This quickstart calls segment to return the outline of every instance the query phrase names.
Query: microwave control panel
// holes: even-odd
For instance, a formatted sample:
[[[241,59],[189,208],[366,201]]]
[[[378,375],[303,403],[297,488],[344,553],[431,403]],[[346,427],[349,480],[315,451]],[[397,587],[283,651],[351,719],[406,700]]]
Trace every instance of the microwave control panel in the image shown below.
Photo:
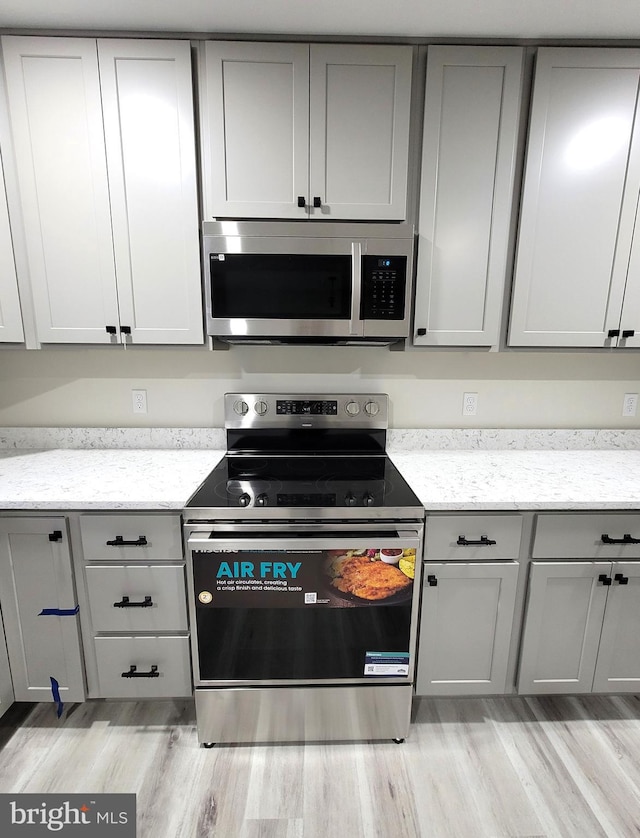
[[[367,255],[362,257],[361,319],[367,320],[403,320],[405,316],[405,301],[407,260],[407,256],[381,256]]]

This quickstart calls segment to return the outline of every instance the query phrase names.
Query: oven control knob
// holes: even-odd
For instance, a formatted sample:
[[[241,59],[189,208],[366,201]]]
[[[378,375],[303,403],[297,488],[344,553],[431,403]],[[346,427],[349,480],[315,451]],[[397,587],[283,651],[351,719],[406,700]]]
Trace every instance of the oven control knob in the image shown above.
[[[246,415],[249,409],[248,404],[243,400],[239,400],[234,403],[233,408],[235,413],[241,416]]]
[[[267,506],[268,504],[268,495],[265,493],[260,493],[256,498],[255,502],[257,506]]]
[[[351,416],[356,416],[360,411],[360,407],[358,403],[354,401],[349,401],[345,407],[345,411]]]
[[[348,506],[355,506],[356,504],[356,498],[354,494],[350,492],[345,496],[345,504]]]
[[[248,507],[251,501],[251,496],[246,493],[242,493],[238,498],[238,502],[241,507]]]
[[[255,403],[254,408],[255,412],[260,416],[264,416],[267,412],[268,408],[267,402],[260,400]]]
[[[364,405],[364,409],[368,416],[376,416],[379,412],[380,408],[377,402],[369,401]]]
[[[373,506],[375,501],[374,495],[369,492],[365,492],[363,496],[363,502],[365,506]]]

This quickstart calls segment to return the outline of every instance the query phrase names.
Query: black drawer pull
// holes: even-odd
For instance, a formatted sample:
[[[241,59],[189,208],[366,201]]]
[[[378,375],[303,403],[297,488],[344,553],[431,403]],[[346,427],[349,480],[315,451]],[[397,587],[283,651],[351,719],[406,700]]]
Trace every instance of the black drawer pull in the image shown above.
[[[318,196],[314,196],[313,199],[313,206],[316,208],[320,208],[322,205],[321,198]]]
[[[131,327],[129,326],[121,326],[120,329],[121,334],[126,335],[131,335]]]
[[[620,329],[609,329],[607,335],[608,338],[619,337],[620,335]]]
[[[306,205],[306,201],[304,196],[298,196],[297,199],[297,206],[300,208],[304,208]]]
[[[146,536],[143,535],[139,536],[137,540],[124,540],[123,536],[117,535],[114,540],[110,540],[106,542],[106,546],[114,546],[118,547],[127,546],[147,546],[148,542]]]
[[[128,596],[123,596],[121,601],[113,603],[113,607],[124,608],[128,608],[139,607],[143,608],[148,607],[152,607],[153,605],[152,597],[148,595],[144,597],[144,601],[137,601],[131,602]]]
[[[609,586],[613,583],[611,577],[607,576],[607,574],[600,574],[598,577],[598,581],[602,583],[605,586]]]
[[[108,325],[105,328],[107,333],[110,335],[116,335],[117,331],[117,327]]]
[[[601,539],[602,543],[607,544],[640,544],[640,540],[633,537],[629,534],[624,534],[622,539],[618,539],[612,538],[607,534],[602,534]]]
[[[54,530],[53,532],[48,535],[48,539],[50,542],[54,542],[61,541],[62,539],[62,532],[59,530]]]
[[[429,574],[427,577],[427,582],[429,586],[437,586],[438,583],[437,578],[435,575]]]
[[[627,585],[629,581],[629,578],[625,576],[621,573],[616,573],[613,579],[621,585]]]
[[[421,327],[417,329],[417,336],[425,336],[427,333],[427,329],[423,327]]]
[[[150,671],[146,672],[138,672],[136,665],[131,665],[129,671],[121,673],[121,677],[126,678],[155,678],[159,677],[158,666],[156,665],[152,665]]]
[[[465,536],[461,534],[458,538],[456,543],[460,546],[471,546],[475,545],[484,546],[488,546],[495,545],[496,541],[488,538],[486,535],[482,535],[479,540],[467,540]]]
[[[632,329],[622,330],[622,338],[624,339],[628,338],[636,336],[635,335],[635,330]]]

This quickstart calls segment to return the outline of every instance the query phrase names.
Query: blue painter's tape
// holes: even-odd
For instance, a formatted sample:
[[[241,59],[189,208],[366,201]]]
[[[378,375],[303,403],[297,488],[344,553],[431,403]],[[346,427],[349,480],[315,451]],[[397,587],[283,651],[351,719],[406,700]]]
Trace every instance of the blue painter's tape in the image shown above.
[[[53,699],[57,706],[56,712],[59,719],[63,713],[64,705],[60,696],[59,688],[59,684],[56,679],[51,676],[50,677],[52,692]]]
[[[38,616],[48,615],[65,616],[75,616],[79,611],[79,605],[77,605],[72,609],[68,609],[46,608],[41,611]]]

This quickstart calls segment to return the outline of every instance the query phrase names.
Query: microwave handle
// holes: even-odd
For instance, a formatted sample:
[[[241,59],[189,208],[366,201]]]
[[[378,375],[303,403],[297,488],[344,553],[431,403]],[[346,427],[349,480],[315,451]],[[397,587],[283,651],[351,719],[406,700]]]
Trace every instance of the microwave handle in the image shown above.
[[[363,322],[360,316],[362,287],[362,246],[360,241],[352,241],[351,245],[352,267],[352,296],[351,309],[350,334],[354,336],[363,336]]]

